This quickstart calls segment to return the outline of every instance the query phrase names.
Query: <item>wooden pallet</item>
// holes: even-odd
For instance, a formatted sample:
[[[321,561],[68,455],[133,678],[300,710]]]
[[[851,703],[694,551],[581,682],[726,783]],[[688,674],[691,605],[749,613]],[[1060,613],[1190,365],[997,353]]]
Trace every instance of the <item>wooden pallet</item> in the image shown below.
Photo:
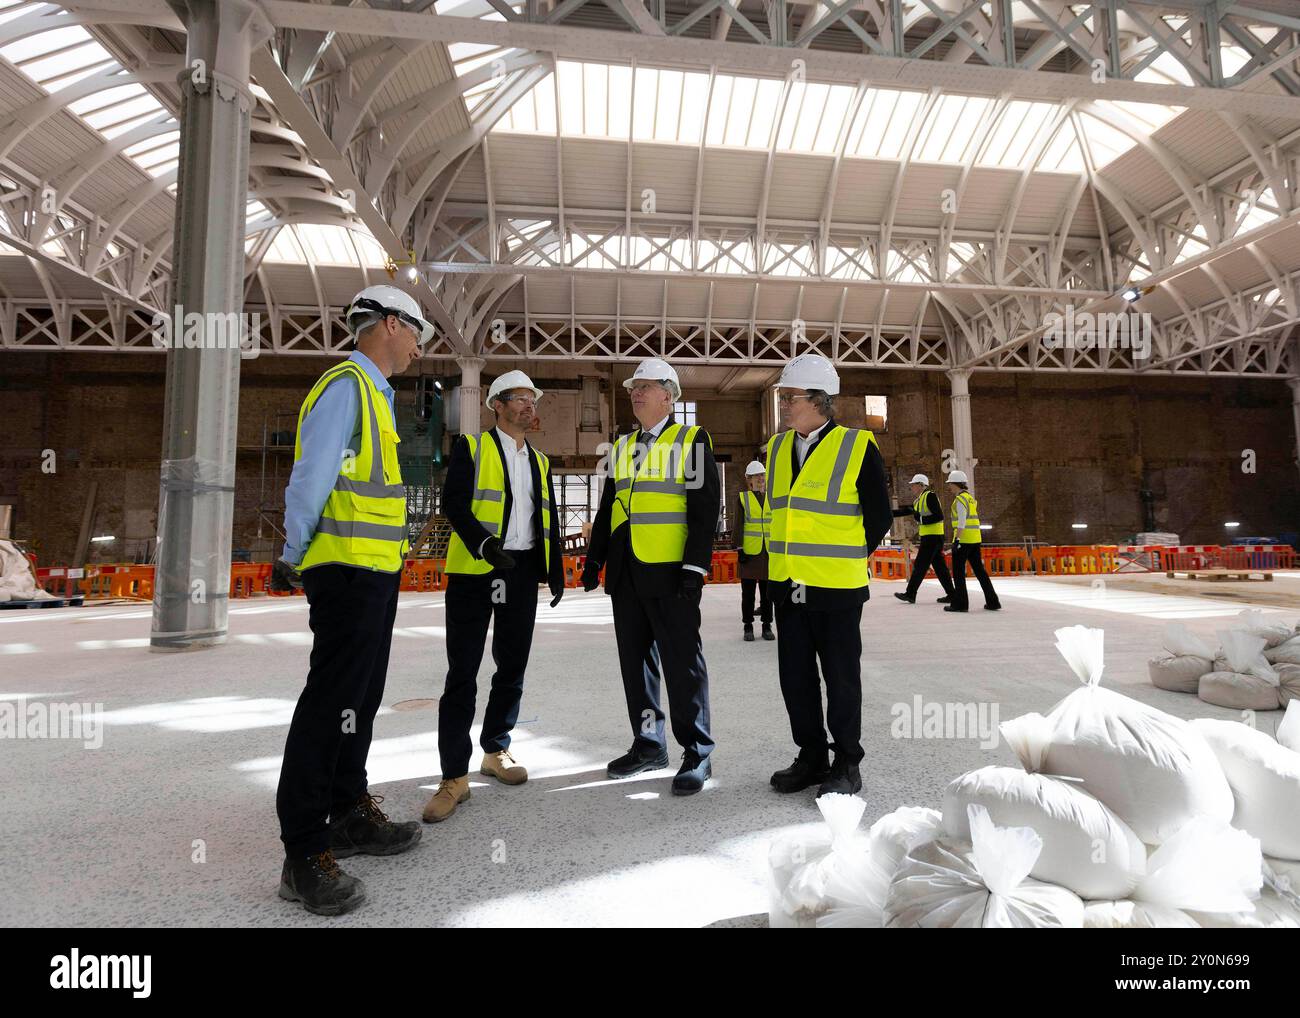
[[[1239,581],[1249,581],[1257,577],[1261,581],[1273,581],[1273,574],[1272,570],[1255,570],[1202,569],[1198,570],[1174,570],[1166,573],[1166,578],[1176,578],[1181,577],[1193,580],[1202,579],[1212,581],[1234,580]]]
[[[57,608],[73,606],[83,606],[85,596],[80,594],[69,597],[57,597],[52,599],[34,600],[15,600],[0,602],[0,609],[7,610]]]

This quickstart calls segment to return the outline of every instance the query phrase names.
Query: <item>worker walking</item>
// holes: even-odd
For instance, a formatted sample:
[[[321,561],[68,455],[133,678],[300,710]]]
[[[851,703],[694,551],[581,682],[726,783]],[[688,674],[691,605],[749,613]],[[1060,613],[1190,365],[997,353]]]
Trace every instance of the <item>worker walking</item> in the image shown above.
[[[755,638],[753,627],[756,592],[759,600],[762,638],[767,641],[776,640],[772,628],[772,609],[767,582],[769,533],[771,520],[770,509],[765,496],[766,476],[764,465],[757,460],[749,463],[746,469],[746,489],[739,493],[741,516],[741,542],[737,557],[742,591],[742,618],[745,642],[752,642]]]
[[[443,496],[443,511],[453,527],[446,560],[447,588],[445,602],[448,669],[444,691],[439,701],[438,734],[442,778],[422,813],[426,822],[443,821],[470,797],[468,772],[472,749],[471,730],[475,714],[478,674],[489,625],[493,624],[492,656],[495,667],[479,740],[483,755],[480,772],[510,786],[527,780],[527,771],[510,752],[511,732],[517,721],[536,618],[539,585],[546,582],[557,606],[564,588],[559,522],[548,458],[529,444],[525,435],[536,419],[536,405],[542,395],[523,371],[512,370],[493,380],[486,401],[496,415],[496,427],[475,436],[463,436],[452,449]]]
[[[950,508],[952,524],[952,563],[954,586],[951,602],[943,607],[946,612],[967,612],[969,607],[965,570],[968,562],[983,592],[986,610],[1001,610],[1000,602],[982,562],[981,551],[982,540],[977,501],[969,489],[967,476],[964,471],[954,470],[948,474],[947,481],[954,498]]]
[[[633,740],[630,750],[608,764],[608,776],[619,779],[668,766],[663,710],[660,705],[660,672],[666,682],[673,735],[684,750],[682,764],[672,783],[672,794],[687,795],[700,791],[712,772],[708,676],[702,649],[700,604],[720,509],[720,486],[709,435],[702,428],[676,423],[671,411],[682,392],[675,369],[658,357],[642,361],[625,384],[639,428],[614,443],[581,577],[585,591],[595,590],[604,564],[606,593],[611,595],[619,658]]]
[[[325,371],[305,398],[299,413],[293,470],[285,494],[285,548],[272,570],[271,590],[284,593],[298,586],[305,590],[313,639],[308,676],[294,712],[286,740],[276,802],[286,856],[278,894],[316,914],[337,915],[357,907],[366,897],[363,883],[342,871],[335,859],[355,854],[392,855],[411,849],[421,838],[418,822],[392,823],[379,808],[382,797],[369,794],[366,766],[374,719],[383,695],[402,568],[408,544],[405,491],[398,464],[393,389],[387,379],[406,370],[435,332],[412,297],[395,287],[384,285],[363,288],[344,314],[355,341],[351,357]]]
[[[767,455],[771,512],[769,579],[776,608],[780,685],[798,754],[792,766],[772,774],[771,783],[779,792],[790,793],[819,784],[818,794],[855,793],[861,789],[861,619],[863,603],[869,598],[869,556],[889,530],[892,516],[882,455],[872,432],[840,426],[833,420],[834,398],[841,390],[838,374],[826,357],[805,353],[789,361],[778,382],[781,423],[789,428],[769,440]],[[826,714],[823,722],[821,682],[826,684]]]
[[[905,592],[893,594],[899,600],[915,604],[917,592],[931,566],[944,591],[940,604],[949,601],[953,592],[953,586],[943,554],[944,534],[944,517],[938,497],[929,487],[928,476],[918,473],[911,478],[910,486],[914,499],[910,507],[892,510],[894,518],[912,516],[918,523],[919,545],[914,565]]]

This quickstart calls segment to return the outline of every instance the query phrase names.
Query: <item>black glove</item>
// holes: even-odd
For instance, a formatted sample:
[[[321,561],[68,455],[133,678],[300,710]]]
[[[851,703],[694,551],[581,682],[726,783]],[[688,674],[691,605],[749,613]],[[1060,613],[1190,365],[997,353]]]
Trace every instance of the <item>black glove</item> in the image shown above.
[[[600,580],[600,565],[593,560],[587,559],[584,564],[581,580],[584,591],[589,592],[594,590],[599,586]]]
[[[554,608],[559,604],[563,596],[564,591],[562,587],[550,602],[550,607]]]
[[[951,551],[955,552],[957,550],[961,547],[961,542],[958,540],[953,540],[951,543]]]
[[[703,580],[703,575],[693,570],[682,568],[679,584],[678,593],[679,598],[698,600],[702,594]]]
[[[497,569],[506,570],[514,568],[515,564],[514,558],[501,548],[500,541],[495,537],[490,537],[484,542],[481,553],[482,558]]]
[[[270,592],[285,594],[290,593],[296,589],[302,589],[303,585],[300,573],[295,567],[284,559],[280,558],[274,563],[269,583]]]

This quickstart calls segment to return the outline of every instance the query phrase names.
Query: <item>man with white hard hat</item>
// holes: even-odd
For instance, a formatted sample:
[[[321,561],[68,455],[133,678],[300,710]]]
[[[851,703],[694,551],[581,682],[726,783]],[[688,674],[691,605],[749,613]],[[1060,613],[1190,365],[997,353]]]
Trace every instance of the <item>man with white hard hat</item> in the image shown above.
[[[809,352],[789,361],[778,382],[781,423],[788,427],[769,440],[766,458],[771,512],[769,580],[776,609],[780,684],[798,753],[793,765],[772,775],[771,784],[780,792],[793,793],[817,784],[818,794],[855,793],[861,789],[861,619],[863,603],[869,598],[869,556],[889,531],[892,517],[883,459],[874,435],[868,430],[843,427],[833,421],[834,399],[841,389],[838,374],[826,358]],[[826,715],[823,723],[821,683],[826,685]]]
[[[969,489],[969,478],[963,470],[952,470],[947,477],[947,483],[954,497],[950,507],[952,528],[952,567],[954,586],[951,602],[944,607],[945,612],[968,612],[969,604],[965,573],[966,565],[970,565],[984,595],[986,610],[996,611],[1001,609],[1000,601],[982,562],[981,550],[982,536],[977,501]]]
[[[356,854],[393,855],[413,847],[421,837],[418,823],[391,823],[368,791],[366,764],[375,714],[382,699],[404,556],[409,548],[405,490],[398,463],[393,389],[387,379],[406,370],[435,333],[414,298],[394,286],[380,285],[360,290],[344,314],[355,345],[348,359],[325,370],[308,394],[299,413],[293,470],[285,494],[285,548],[272,570],[271,589],[277,592],[305,589],[313,640],[308,676],[287,735],[276,802],[286,854],[279,894],[317,914],[336,915],[357,907],[365,898],[364,884],[340,870],[335,858]]]
[[[682,764],[670,787],[674,795],[689,795],[700,791],[711,774],[714,743],[710,730],[707,668],[702,651],[700,605],[704,578],[711,566],[713,541],[720,509],[719,478],[709,435],[701,428],[677,423],[672,414],[673,403],[682,397],[676,370],[660,358],[642,360],[625,384],[639,428],[619,438],[610,455],[599,508],[593,524],[582,577],[584,590],[595,590],[604,565],[606,594],[611,595],[621,672],[634,741],[628,752],[607,765],[610,778],[623,778],[668,766],[663,710],[660,705],[660,672],[666,682],[673,735],[684,750]]]
[[[536,420],[536,405],[543,394],[523,371],[512,370],[496,378],[489,388],[486,405],[496,413],[496,427],[477,436],[462,436],[453,447],[443,494],[443,512],[453,527],[446,559],[447,588],[445,601],[448,668],[444,692],[439,700],[438,727],[441,781],[422,813],[426,822],[442,822],[470,797],[468,772],[472,749],[471,731],[476,709],[477,678],[490,623],[493,627],[492,656],[495,667],[479,740],[483,755],[480,772],[510,786],[525,782],[528,774],[510,752],[511,732],[517,721],[536,618],[539,583],[547,583],[556,606],[564,587],[559,518],[548,457],[532,447],[525,436]]]
[[[913,501],[910,506],[893,510],[893,517],[913,517],[918,523],[918,549],[914,565],[905,592],[893,594],[897,598],[907,603],[915,603],[917,592],[931,566],[945,593],[940,602],[945,603],[951,598],[953,587],[943,555],[944,516],[938,497],[929,487],[929,478],[924,474],[917,473],[911,480],[910,485]]]
[[[766,641],[776,640],[772,628],[772,609],[768,585],[768,552],[771,512],[765,496],[766,471],[762,463],[756,460],[748,464],[746,471],[746,489],[739,493],[740,504],[741,540],[737,548],[738,572],[741,580],[743,640],[751,643],[755,638],[753,626],[756,592],[759,600],[762,638]]]

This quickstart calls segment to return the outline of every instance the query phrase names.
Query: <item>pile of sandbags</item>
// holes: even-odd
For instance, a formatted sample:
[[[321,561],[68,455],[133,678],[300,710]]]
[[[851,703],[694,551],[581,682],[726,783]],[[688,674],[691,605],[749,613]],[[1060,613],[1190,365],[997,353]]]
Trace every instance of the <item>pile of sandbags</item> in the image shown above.
[[[868,845],[856,832],[866,805],[857,795],[829,794],[816,799],[825,824],[812,831],[801,830],[777,839],[769,849],[769,923],[772,928],[810,928],[833,906],[827,888],[839,874],[858,874],[870,865]]]
[[[1024,768],[986,766],[956,778],[945,791],[942,813],[907,806],[877,821],[863,847],[830,853],[836,862],[820,867],[813,907],[792,899],[785,903],[805,908],[815,926],[1113,928],[1235,926],[1300,929],[1300,708],[1290,708],[1276,741],[1237,722],[1188,722],[1101,687],[1103,633],[1078,626],[1057,631],[1057,646],[1082,685],[1044,715],[1031,714],[1004,723],[1000,729]],[[773,873],[789,851],[773,851]]]
[[[1217,706],[1239,710],[1276,710],[1300,695],[1300,668],[1289,671],[1287,685],[1283,687],[1281,675],[1262,654],[1268,644],[1265,638],[1244,629],[1234,629],[1220,633],[1221,649],[1215,660],[1214,669],[1201,678],[1198,688],[1199,699]]]
[[[38,586],[29,561],[12,541],[0,538],[0,602],[35,600],[49,600],[54,597]]]
[[[1170,623],[1165,627],[1163,641],[1164,652],[1148,661],[1148,672],[1152,684],[1159,688],[1176,692],[1197,693],[1201,677],[1213,670],[1215,651],[1206,643],[1194,635],[1182,623]]]

